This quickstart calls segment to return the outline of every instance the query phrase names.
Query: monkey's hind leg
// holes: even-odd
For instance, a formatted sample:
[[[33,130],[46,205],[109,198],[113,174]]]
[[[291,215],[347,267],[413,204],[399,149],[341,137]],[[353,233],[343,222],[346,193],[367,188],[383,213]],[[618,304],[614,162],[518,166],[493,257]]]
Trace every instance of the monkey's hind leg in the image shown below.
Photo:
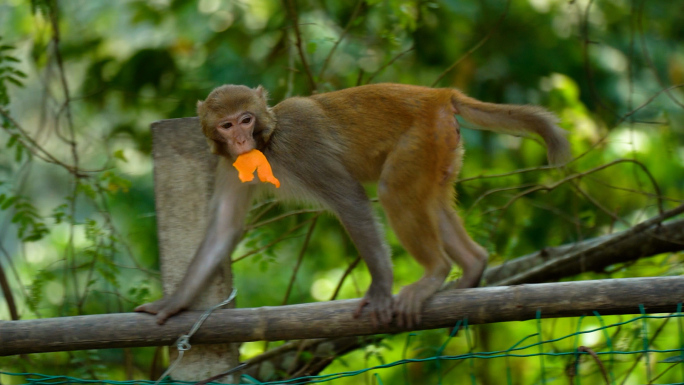
[[[487,263],[488,255],[487,251],[477,243],[468,235],[461,219],[451,205],[450,200],[444,202],[439,217],[439,225],[444,248],[450,259],[462,268],[463,274],[459,280],[449,284],[447,288],[469,288],[478,286]]]
[[[378,190],[380,201],[384,208],[391,226],[404,247],[424,268],[424,274],[417,282],[403,287],[395,301],[394,310],[399,326],[406,326],[410,328],[420,323],[422,307],[425,301],[440,288],[450,272],[451,262],[442,246],[439,230],[439,214],[438,187],[441,176],[439,170],[431,170],[425,167],[426,164],[433,164],[435,160],[429,152],[415,151],[415,148],[407,147],[408,152],[396,151],[389,156],[381,177]],[[408,165],[406,159],[413,160]]]

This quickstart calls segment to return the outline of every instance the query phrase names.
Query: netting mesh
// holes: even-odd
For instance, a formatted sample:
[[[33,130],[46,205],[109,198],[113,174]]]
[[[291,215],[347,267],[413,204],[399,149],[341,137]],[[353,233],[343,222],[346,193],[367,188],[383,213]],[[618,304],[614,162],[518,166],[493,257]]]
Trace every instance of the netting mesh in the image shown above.
[[[413,365],[428,365],[431,376],[423,377],[421,384],[453,384],[454,367],[458,367],[461,379],[466,378],[471,384],[492,383],[491,378],[483,383],[479,377],[477,366],[486,361],[494,360],[499,361],[494,369],[497,384],[676,384],[684,384],[684,340],[682,304],[676,313],[660,315],[647,315],[641,307],[642,314],[621,322],[607,324],[602,316],[595,312],[593,316],[577,318],[576,331],[559,337],[548,338],[541,325],[552,320],[542,320],[538,311],[536,323],[537,331],[524,337],[505,349],[492,351],[475,351],[473,344],[472,327],[464,320],[455,325],[452,333],[442,345],[433,350],[429,356],[417,358],[406,358],[383,364],[350,371],[346,371],[267,382],[261,382],[244,373],[239,379],[239,384],[295,384],[336,382],[353,383],[359,382],[380,384],[400,382],[407,384],[416,384],[415,375],[409,374],[409,368]],[[154,384],[154,381],[125,381],[91,380],[34,373],[15,373],[1,372],[13,384],[31,384],[35,385],[52,384]],[[536,360],[534,379],[524,382],[513,374],[517,360]],[[456,338],[463,339],[467,351],[462,354],[445,354],[448,344]],[[407,333],[405,337],[404,357],[416,333]],[[583,345],[583,339],[590,335],[596,336],[594,345]],[[163,380],[162,384],[189,384],[168,377]],[[588,318],[599,327],[586,328]],[[628,333],[631,337],[626,343],[624,333]]]

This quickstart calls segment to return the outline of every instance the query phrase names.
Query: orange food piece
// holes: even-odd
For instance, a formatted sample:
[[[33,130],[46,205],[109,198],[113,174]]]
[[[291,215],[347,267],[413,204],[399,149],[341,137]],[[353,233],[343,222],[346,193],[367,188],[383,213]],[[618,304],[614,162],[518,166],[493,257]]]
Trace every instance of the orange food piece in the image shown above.
[[[239,155],[233,165],[238,170],[240,179],[243,183],[254,180],[254,173],[256,169],[259,179],[263,182],[270,182],[279,188],[280,184],[279,180],[273,176],[271,166],[263,153],[256,149],[254,149],[244,154]]]

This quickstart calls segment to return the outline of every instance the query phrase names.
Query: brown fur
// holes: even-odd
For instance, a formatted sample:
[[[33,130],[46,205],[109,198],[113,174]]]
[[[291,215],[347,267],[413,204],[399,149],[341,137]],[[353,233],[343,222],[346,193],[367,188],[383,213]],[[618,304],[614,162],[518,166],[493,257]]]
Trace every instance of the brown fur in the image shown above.
[[[452,184],[461,168],[463,151],[456,113],[486,129],[517,134],[528,132],[540,135],[548,145],[549,160],[560,163],[569,157],[569,146],[551,113],[539,107],[491,104],[478,101],[452,89],[438,89],[396,84],[376,84],[306,97],[289,98],[269,109],[266,93],[261,87],[253,90],[243,86],[225,85],[214,90],[198,107],[202,128],[214,152],[225,157],[237,155],[250,147],[263,151],[281,182],[283,190],[293,196],[305,195],[321,202],[338,216],[367,264],[373,280],[355,315],[359,316],[363,308],[367,307],[374,323],[388,324],[395,314],[399,325],[410,327],[420,322],[421,308],[425,301],[440,288],[454,263],[464,268],[458,287],[473,287],[478,285],[487,260],[487,252],[469,237],[453,206],[454,192]],[[425,275],[418,281],[403,288],[395,301],[391,298],[392,269],[388,250],[383,241],[361,182],[377,181],[379,198],[391,225],[404,247],[425,268]],[[233,251],[234,242],[213,247],[212,241],[205,239],[184,282],[202,281],[211,269],[196,267],[216,263],[218,256],[209,250],[216,249]],[[246,113],[256,117],[252,133],[251,123],[242,130],[253,136],[250,143],[239,148],[231,142],[233,136],[219,132],[217,124]],[[164,319],[186,306],[182,301],[196,296],[196,284],[190,291],[182,285],[171,298],[160,302],[141,306],[138,310],[152,312]],[[240,183],[235,177],[215,192],[216,207],[231,207],[245,200],[246,192],[238,192]],[[233,217],[224,230],[218,223],[217,212],[207,234],[233,239],[242,218]]]

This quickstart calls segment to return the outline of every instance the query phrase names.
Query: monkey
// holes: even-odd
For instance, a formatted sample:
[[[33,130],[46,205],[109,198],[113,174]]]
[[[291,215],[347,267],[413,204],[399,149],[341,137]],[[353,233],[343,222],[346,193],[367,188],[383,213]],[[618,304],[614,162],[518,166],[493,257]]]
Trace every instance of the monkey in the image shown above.
[[[272,107],[267,104],[268,92],[261,86],[223,85],[213,90],[206,99],[196,103],[200,124],[212,152],[220,156],[211,208],[211,217],[205,236],[176,292],[157,301],[139,306],[134,310],[155,314],[159,324],[188,307],[223,259],[233,251],[241,238],[249,205],[257,190],[269,189],[286,199],[313,199],[337,216],[365,262],[371,275],[371,283],[353,315],[357,319],[366,309],[373,325],[389,325],[395,317],[398,326],[410,328],[420,323],[423,303],[442,287],[454,263],[464,271],[454,287],[467,288],[479,286],[489,253],[470,237],[454,207],[455,195],[454,183],[462,165],[464,150],[457,115],[485,130],[513,134],[537,134],[544,140],[550,164],[561,165],[571,158],[570,146],[554,114],[538,106],[486,103],[470,97],[455,89],[396,84],[372,84],[309,96],[288,98]],[[393,271],[389,252],[363,186],[364,182],[377,182],[378,199],[392,228],[403,246],[425,271],[419,280],[402,288],[396,298],[392,297]],[[241,183],[230,164],[236,157],[254,149],[264,152],[281,184],[278,190],[267,184]]]

